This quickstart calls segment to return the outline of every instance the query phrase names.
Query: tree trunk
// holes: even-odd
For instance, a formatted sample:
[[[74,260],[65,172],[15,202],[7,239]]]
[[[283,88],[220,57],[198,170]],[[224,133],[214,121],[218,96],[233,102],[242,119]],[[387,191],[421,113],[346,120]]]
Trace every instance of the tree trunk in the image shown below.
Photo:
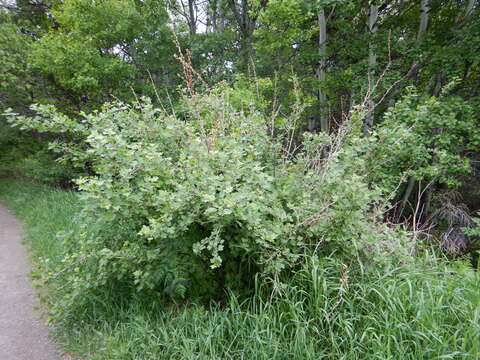
[[[416,42],[418,46],[423,40],[428,26],[429,18],[430,4],[430,0],[421,0],[420,8],[421,7],[420,23],[417,35],[417,39]]]
[[[469,0],[468,4],[467,5],[467,10],[465,16],[466,19],[468,19],[471,15],[473,11],[475,4],[476,0]]]
[[[316,76],[319,84],[318,96],[319,106],[320,129],[322,132],[329,133],[329,121],[326,106],[326,95],[323,89],[326,77],[326,49],[327,36],[325,11],[322,7],[317,13],[319,29],[318,53],[319,57],[319,62],[316,73],[317,72]]]
[[[416,181],[415,180],[411,175],[408,180],[408,184],[403,197],[400,208],[397,218],[400,219],[403,214],[404,211],[409,199],[411,195]]]
[[[225,13],[224,9],[220,6],[218,10],[219,19],[218,23],[217,32],[222,33],[225,31]]]
[[[430,211],[431,203],[433,195],[434,184],[432,184],[428,189],[426,194],[424,210],[423,211],[421,219],[419,219],[419,222],[424,222],[428,217]]]
[[[377,31],[378,27],[378,5],[371,3],[369,10],[369,14],[368,18],[367,29],[369,33],[370,38],[369,45],[369,58],[368,65],[369,69],[368,74],[369,85],[367,102],[368,110],[365,121],[365,125],[364,130],[366,134],[369,134],[374,124],[374,113],[375,109],[374,94],[375,91],[374,86],[374,77],[377,57],[376,56],[375,46],[373,38]]]
[[[256,17],[254,18],[253,16],[251,3],[247,0],[241,0],[239,4],[236,0],[229,0],[228,3],[236,21],[239,29],[240,36],[241,50],[241,54],[243,61],[244,71],[247,72],[250,70],[250,66],[254,51],[252,41],[252,37],[255,26]]]
[[[218,32],[217,21],[217,17],[218,7],[217,0],[212,0],[211,3],[209,11],[210,15],[211,14],[209,18],[212,20],[210,20],[212,28],[212,32]]]
[[[476,0],[469,0],[467,4],[465,13],[463,17],[464,18],[460,20],[461,15],[459,15],[459,19],[458,17],[456,28],[460,28],[464,26],[471,16],[474,10]]]
[[[189,28],[191,36],[196,34],[196,7],[195,0],[190,0],[188,1],[189,21]]]

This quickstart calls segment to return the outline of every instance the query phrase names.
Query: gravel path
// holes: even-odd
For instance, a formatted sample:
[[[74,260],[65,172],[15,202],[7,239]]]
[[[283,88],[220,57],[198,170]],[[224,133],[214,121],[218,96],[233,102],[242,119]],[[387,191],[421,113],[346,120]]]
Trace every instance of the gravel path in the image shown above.
[[[33,309],[39,304],[32,287],[28,275],[30,269],[26,249],[21,243],[21,227],[19,222],[0,204],[0,360],[58,360],[63,358],[48,337],[48,330],[41,320],[39,312]]]

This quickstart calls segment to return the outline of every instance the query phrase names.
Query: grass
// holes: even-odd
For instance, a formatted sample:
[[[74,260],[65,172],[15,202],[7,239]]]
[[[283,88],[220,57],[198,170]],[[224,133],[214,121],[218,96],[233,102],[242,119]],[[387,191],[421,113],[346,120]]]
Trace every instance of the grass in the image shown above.
[[[397,268],[371,274],[360,279],[348,273],[347,269],[332,262],[313,261],[301,271],[281,290],[282,296],[273,302],[258,289],[256,296],[242,303],[232,294],[226,306],[189,304],[178,306],[166,306],[151,299],[131,299],[125,307],[105,299],[106,303],[97,309],[85,308],[78,323],[54,323],[55,334],[66,350],[91,360],[209,359],[389,359],[480,359],[480,277],[461,262],[447,267],[443,265],[419,265],[406,269]],[[34,274],[42,287],[44,301],[48,307],[58,306],[57,290],[63,283],[43,283],[43,273],[57,271],[66,250],[56,236],[57,232],[67,230],[79,231],[73,219],[80,206],[75,193],[27,183],[0,180],[0,200],[23,222],[35,269]]]

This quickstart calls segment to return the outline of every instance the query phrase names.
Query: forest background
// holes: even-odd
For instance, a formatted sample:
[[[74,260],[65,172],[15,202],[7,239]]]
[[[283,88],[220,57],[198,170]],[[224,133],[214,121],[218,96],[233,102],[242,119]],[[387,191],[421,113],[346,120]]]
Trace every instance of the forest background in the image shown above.
[[[22,190],[10,180],[2,180],[1,198],[20,212],[32,229],[31,242],[44,244],[33,254],[53,322],[66,346],[85,356],[104,358],[148,358],[238,358],[249,352],[248,358],[365,358],[477,358],[480,349],[474,340],[480,334],[478,269],[480,190],[479,180],[480,118],[480,18],[477,0],[67,0],[1,1],[0,7],[0,174],[9,179],[25,180]],[[62,214],[58,224],[46,218],[37,226],[28,221],[49,208]],[[26,193],[34,199],[28,208]],[[201,350],[207,338],[211,347]],[[44,226],[41,237],[35,231]]]

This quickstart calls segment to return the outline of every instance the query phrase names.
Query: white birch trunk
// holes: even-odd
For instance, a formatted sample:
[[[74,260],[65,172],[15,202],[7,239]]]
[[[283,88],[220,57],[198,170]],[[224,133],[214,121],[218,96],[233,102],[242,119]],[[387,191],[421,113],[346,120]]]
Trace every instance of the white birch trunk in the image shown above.
[[[466,19],[468,20],[473,12],[476,0],[469,0],[468,5],[467,3],[467,8],[465,16],[465,20]]]
[[[464,14],[463,12],[458,14],[455,28],[460,28],[464,26],[467,22],[471,16],[474,10],[475,6],[476,0],[468,0],[466,8]]]
[[[366,117],[365,126],[367,134],[373,126],[374,122],[374,113],[375,109],[374,96],[374,76],[377,59],[376,54],[374,42],[373,38],[377,31],[378,27],[378,5],[371,3],[369,9],[369,13],[367,27],[369,34],[370,38],[369,45],[369,58],[368,65],[369,69],[368,73],[369,87],[368,99],[367,103],[368,107],[368,112]]]
[[[417,39],[416,41],[418,46],[423,40],[428,26],[429,18],[430,4],[430,0],[421,0],[420,8],[421,7],[420,23],[417,35]]]
[[[325,12],[323,8],[318,11],[319,36],[318,51],[320,61],[317,70],[317,78],[319,82],[318,98],[319,102],[320,122],[320,128],[322,132],[329,133],[329,124],[327,111],[326,106],[326,97],[325,93],[322,88],[324,84],[326,77],[326,62],[327,38],[326,21]]]

